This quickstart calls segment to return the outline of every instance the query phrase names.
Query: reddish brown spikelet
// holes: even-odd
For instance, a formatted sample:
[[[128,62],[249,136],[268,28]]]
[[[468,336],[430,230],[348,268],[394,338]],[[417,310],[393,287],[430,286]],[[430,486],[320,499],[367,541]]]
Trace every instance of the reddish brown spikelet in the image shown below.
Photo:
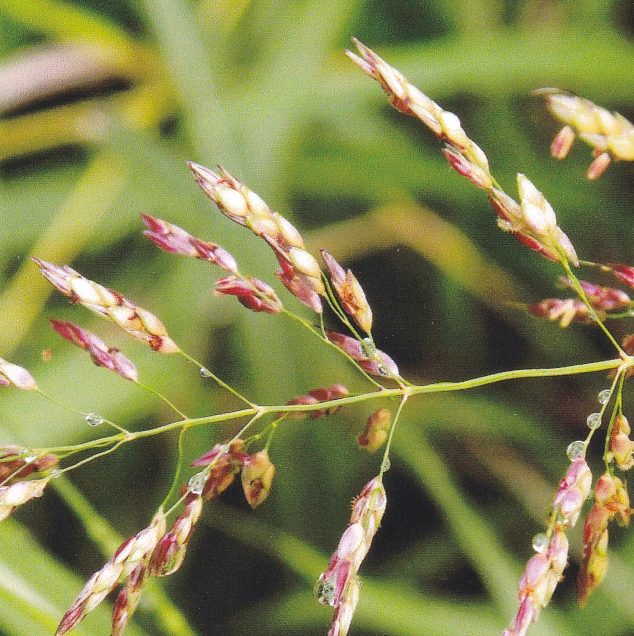
[[[255,508],[261,504],[268,496],[270,492],[275,471],[275,466],[271,461],[266,449],[245,458],[241,474],[241,480],[246,499],[251,507]]]
[[[609,166],[611,162],[611,158],[607,151],[599,154],[591,163],[587,171],[586,175],[589,180],[594,180],[600,177],[605,171]]]
[[[184,559],[189,541],[193,533],[194,527],[201,515],[204,503],[202,496],[198,495],[192,497],[186,505],[184,511],[173,523],[167,532],[163,535],[154,549],[148,567],[150,575],[159,577],[171,575],[179,569]]]
[[[32,375],[24,368],[0,358],[0,386],[10,386],[12,385],[24,390],[37,390],[37,385]]]
[[[133,570],[116,599],[113,610],[111,636],[120,636],[124,630],[135,611],[141,599],[145,584],[150,578],[148,563],[141,563]]]
[[[365,428],[359,435],[357,439],[359,446],[370,452],[376,452],[386,441],[392,422],[392,415],[389,410],[382,408],[373,413],[367,420]]]
[[[461,175],[467,178],[477,187],[488,191],[493,185],[491,176],[488,171],[484,169],[480,166],[466,158],[464,154],[456,149],[453,145],[447,144],[442,151],[443,154],[453,168]]]
[[[315,405],[324,402],[334,400],[345,397],[349,394],[349,390],[343,384],[334,384],[329,387],[310,390],[307,395],[302,395],[292,399],[287,402],[288,405]],[[335,413],[342,407],[336,406],[328,408],[311,410],[304,412],[300,411],[294,412],[287,412],[285,416],[295,419],[300,419],[308,416],[315,420]]]
[[[379,526],[386,507],[386,495],[382,484],[378,478],[373,478],[364,488],[354,502],[350,522],[340,541],[337,549],[333,555],[327,569],[321,574],[315,586],[315,593],[320,603],[333,606],[335,610],[333,621],[329,636],[346,636],[359,596],[359,580],[357,574],[360,566],[369,550],[374,536]]]
[[[323,307],[319,292],[315,290],[309,278],[302,274],[297,272],[290,262],[282,256],[278,254],[277,258],[282,268],[276,272],[276,275],[281,281],[291,294],[298,298],[303,303],[317,313],[323,312]]]
[[[563,159],[567,156],[574,142],[576,136],[574,131],[570,126],[566,125],[559,132],[554,139],[551,145],[551,153],[554,158]]]
[[[241,278],[231,275],[218,280],[215,285],[214,292],[217,295],[232,295],[236,296],[241,304],[255,312],[263,312],[271,314],[278,314],[283,310],[283,306],[272,287],[260,280],[252,277]]]
[[[620,264],[609,264],[609,266],[616,277],[631,288],[634,288],[634,267],[628,265]]]
[[[236,274],[238,270],[236,261],[231,254],[216,244],[203,241],[191,235],[184,230],[177,226],[144,213],[141,217],[149,229],[142,232],[161,249],[169,253],[182,255],[208,261],[221,267],[231,273]]]
[[[344,310],[350,315],[364,332],[369,333],[372,327],[372,311],[361,286],[351,270],[344,270],[338,262],[325,250],[320,250],[322,256],[330,272],[332,284]]]
[[[88,351],[95,365],[106,368],[116,373],[125,379],[135,382],[138,381],[138,374],[134,364],[116,348],[107,346],[103,340],[90,332],[70,322],[49,319],[49,323],[56,332],[74,344]]]
[[[385,377],[398,376],[399,372],[396,363],[385,353],[373,347],[372,343],[365,341],[363,343],[353,338],[336,332],[328,331],[326,333],[327,339],[350,356],[353,360],[357,361],[360,367],[369,374]]]

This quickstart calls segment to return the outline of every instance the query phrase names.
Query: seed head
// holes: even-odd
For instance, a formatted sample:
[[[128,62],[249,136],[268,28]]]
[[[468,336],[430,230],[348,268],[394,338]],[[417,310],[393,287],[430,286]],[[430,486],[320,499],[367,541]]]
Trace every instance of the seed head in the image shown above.
[[[71,302],[81,304],[98,315],[113,321],[130,336],[147,344],[154,350],[163,353],[175,353],[180,351],[179,347],[169,337],[163,324],[154,314],[141,308],[118,293],[102,286],[82,276],[74,270],[67,266],[58,266],[34,257],[33,259],[39,267],[42,274],[62,293],[70,298]]]
[[[335,610],[333,621],[329,636],[346,636],[359,596],[359,580],[357,574],[360,566],[368,552],[373,538],[379,526],[386,507],[386,495],[382,484],[378,478],[374,478],[367,484],[354,502],[349,526],[342,535],[337,549],[333,555],[326,571],[322,573],[315,585],[315,595],[320,603],[333,606]]]

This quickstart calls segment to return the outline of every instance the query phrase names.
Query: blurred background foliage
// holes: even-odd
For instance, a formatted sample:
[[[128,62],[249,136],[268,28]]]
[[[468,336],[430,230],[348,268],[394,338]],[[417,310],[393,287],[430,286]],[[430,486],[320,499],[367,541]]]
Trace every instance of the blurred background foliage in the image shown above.
[[[583,179],[591,151],[579,143],[565,162],[551,160],[548,147],[557,127],[530,90],[544,86],[567,88],[633,119],[634,13],[631,3],[596,0],[200,0],[0,0],[0,355],[29,368],[46,391],[71,407],[100,413],[134,430],[166,423],[173,415],[151,396],[92,365],[86,356],[52,334],[45,318],[71,319],[101,334],[135,361],[145,383],[160,389],[192,417],[236,408],[237,404],[180,360],[151,353],[52,292],[27,256],[66,263],[157,313],[181,346],[255,401],[278,404],[316,387],[342,381],[358,392],[368,388],[348,367],[284,318],[250,314],[232,299],[212,297],[219,270],[162,253],[141,236],[140,212],[159,216],[234,252],[244,271],[275,284],[273,255],[252,236],[220,216],[191,180],[185,161],[224,166],[302,229],[310,249],[325,248],[357,273],[375,310],[375,338],[413,382],[457,380],[506,369],[574,364],[614,355],[604,338],[587,327],[566,329],[529,318],[509,304],[560,295],[556,268],[499,231],[484,196],[449,168],[434,137],[419,124],[391,110],[379,88],[348,61],[343,53],[354,35],[373,48],[436,101],[459,115],[467,132],[487,152],[495,177],[515,197],[515,174],[521,170],[544,192],[583,259],[634,263],[632,166],[617,163],[595,184]],[[606,377],[578,377],[515,382],[466,393],[411,399],[397,433],[387,485],[389,510],[362,572],[365,586],[351,633],[405,635],[499,634],[516,611],[517,581],[566,464],[565,447],[580,435]],[[325,634],[332,612],[316,603],[311,591],[348,520],[350,500],[377,471],[379,459],[356,448],[355,438],[375,405],[360,405],[321,421],[293,421],[279,429],[270,451],[278,471],[271,498],[255,513],[248,511],[237,487],[210,505],[196,530],[182,571],[149,592],[129,634]],[[176,460],[173,435],[136,443],[87,466],[0,525],[0,634],[50,635],[88,576],[100,567],[118,541],[144,527],[167,491]],[[580,532],[575,529],[569,574],[532,634],[634,634],[634,540],[628,531],[613,532],[610,574],[583,614],[576,608],[574,581],[580,554]],[[3,388],[0,404],[1,442],[40,447],[76,443],[96,434],[80,420],[34,396]],[[186,439],[186,454],[193,459],[236,430],[235,424],[192,429]],[[109,634],[108,608],[85,620],[76,633]],[[40,352],[49,347],[53,358],[44,363]],[[281,289],[286,304],[304,311]],[[632,328],[614,326],[619,338]]]

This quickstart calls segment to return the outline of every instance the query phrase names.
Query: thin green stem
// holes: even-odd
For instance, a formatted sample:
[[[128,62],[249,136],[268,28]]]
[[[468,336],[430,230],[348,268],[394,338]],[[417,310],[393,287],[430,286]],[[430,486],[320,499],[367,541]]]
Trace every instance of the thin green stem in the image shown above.
[[[389,469],[390,464],[389,455],[390,450],[395,429],[403,409],[408,398],[408,394],[403,394],[389,432],[378,478],[381,482],[385,471]]]
[[[170,488],[163,501],[161,504],[160,508],[164,508],[178,487],[182,470],[184,455],[183,441],[187,427],[183,426],[179,433],[177,445],[177,462]]]
[[[323,315],[322,318],[322,323],[321,327],[323,334],[316,330],[310,323],[299,316],[285,309],[283,310],[284,314],[298,322],[312,333],[316,337],[342,355],[371,383],[378,389],[382,390],[384,387],[363,370],[352,357],[333,343],[326,337],[323,325]]]
[[[141,388],[151,393],[157,397],[166,404],[185,421],[189,418],[179,409],[165,396],[158,391],[138,381],[134,382]]]
[[[40,395],[65,411],[78,415],[79,415],[84,419],[91,413],[85,413],[83,412],[68,406],[58,401],[49,395],[45,392],[38,388],[37,391]],[[106,423],[122,433],[129,433],[126,429],[118,425],[110,420],[103,418],[103,422]]]
[[[237,398],[251,407],[256,407],[253,403],[243,396],[236,390],[221,379],[191,356],[182,350],[180,350],[180,354],[187,360],[195,365],[200,369],[201,375],[213,379],[218,385],[226,390]]]
[[[603,323],[597,314],[594,308],[589,301],[579,281],[573,272],[567,260],[562,258],[562,264],[566,271],[568,278],[571,282],[575,290],[588,309],[592,320],[597,324],[606,335],[621,356],[627,356],[623,350],[611,333]]]

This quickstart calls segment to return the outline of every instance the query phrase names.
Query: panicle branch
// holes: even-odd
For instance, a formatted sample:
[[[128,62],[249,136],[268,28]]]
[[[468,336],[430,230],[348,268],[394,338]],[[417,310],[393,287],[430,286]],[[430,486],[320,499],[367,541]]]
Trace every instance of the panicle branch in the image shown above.
[[[567,563],[568,549],[568,540],[565,533],[566,529],[575,525],[581,512],[582,507],[589,494],[592,483],[592,475],[583,454],[573,459],[554,497],[551,518],[547,532],[536,536],[533,541],[533,546],[537,552],[528,562],[519,584],[519,609],[510,626],[503,632],[503,636],[524,636],[532,623],[537,620],[542,609],[547,606],[560,580]]]
[[[498,226],[517,237],[522,243],[551,260],[558,262],[566,260],[578,266],[578,258],[570,240],[557,224],[554,211],[540,191],[523,174],[518,174],[517,180],[520,198],[519,204],[500,189],[490,172],[487,156],[467,135],[461,126],[459,118],[453,113],[446,111],[409,82],[404,76],[358,40],[354,40],[361,56],[348,51],[349,58],[367,74],[379,82],[394,107],[401,112],[417,117],[440,139],[446,143],[443,154],[454,169],[478,187],[487,191],[490,202],[498,217]]]
[[[357,573],[370,548],[371,543],[384,514],[387,500],[385,490],[380,479],[376,477],[367,483],[353,503],[352,512],[349,524],[342,536],[337,549],[334,553],[327,568],[320,576],[315,585],[315,595],[320,603],[329,605],[335,608],[334,618],[328,636],[346,636],[359,598],[360,581]]]
[[[282,269],[278,274],[279,278],[292,294],[299,298],[302,302],[318,313],[322,311],[321,297],[326,293],[320,268],[315,258],[306,250],[301,235],[289,221],[276,212],[272,212],[266,203],[255,193],[227,172],[220,168],[218,174],[196,163],[188,162],[194,177],[203,191],[218,207],[225,216],[233,221],[250,229],[258,236],[264,239],[273,249]]]

